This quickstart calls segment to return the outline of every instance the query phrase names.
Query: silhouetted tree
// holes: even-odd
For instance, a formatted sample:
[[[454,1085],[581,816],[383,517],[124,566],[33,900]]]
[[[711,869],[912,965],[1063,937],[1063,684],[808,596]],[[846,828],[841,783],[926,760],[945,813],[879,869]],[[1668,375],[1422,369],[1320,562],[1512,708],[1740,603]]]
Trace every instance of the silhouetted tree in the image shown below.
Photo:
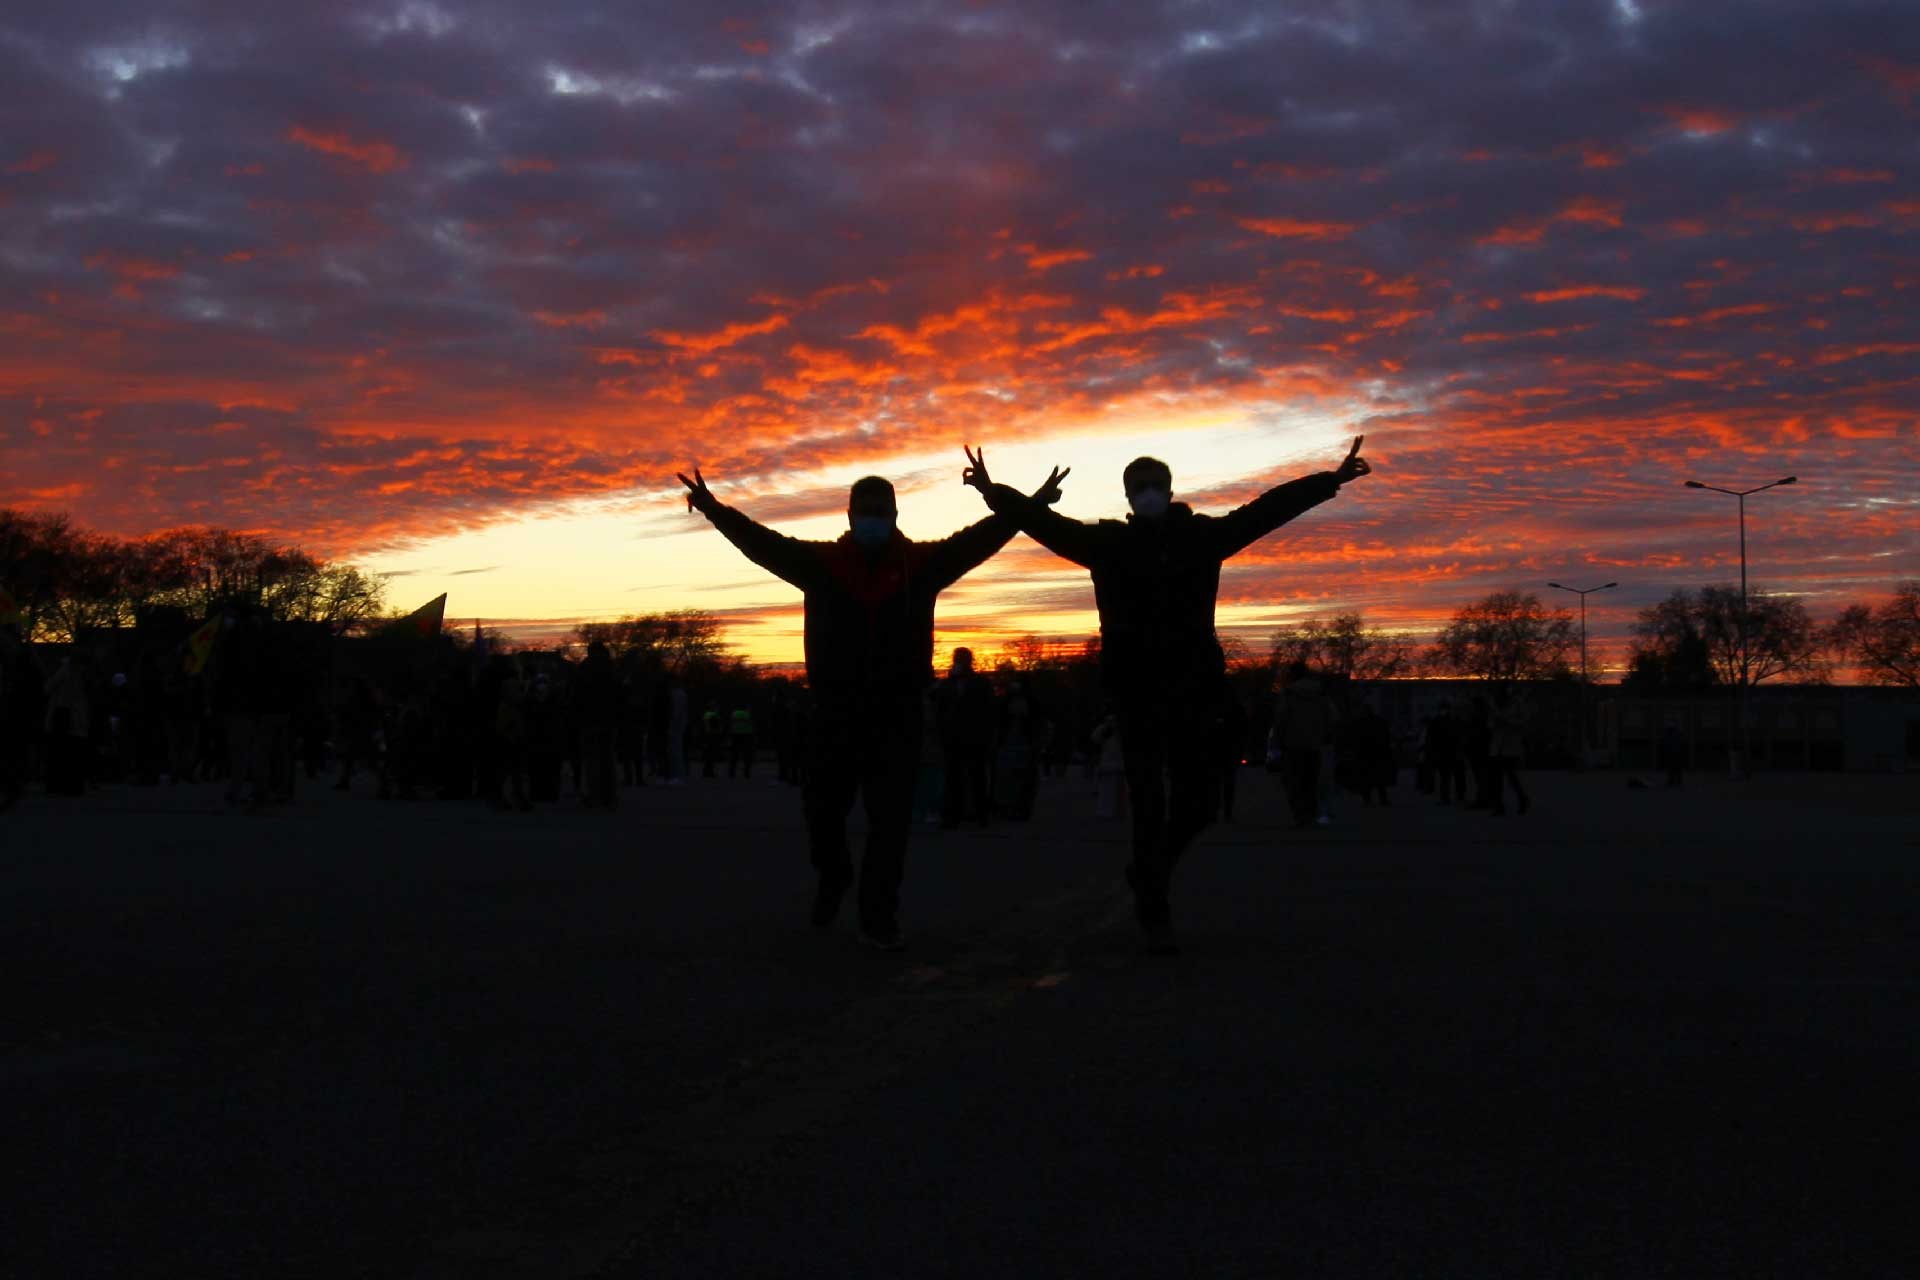
[[[704,611],[684,610],[664,613],[628,616],[612,622],[586,623],[576,628],[575,637],[582,647],[597,641],[604,642],[616,659],[634,655],[642,662],[657,665],[684,678],[712,675],[740,665],[727,648],[719,618]]]
[[[1442,630],[1428,654],[1428,665],[1439,673],[1492,680],[1531,680],[1571,677],[1568,655],[1578,648],[1578,630],[1572,615],[1563,609],[1548,609],[1535,594],[1503,590],[1456,610],[1451,622]]]
[[[1695,622],[1706,645],[1715,674],[1721,683],[1749,687],[1779,676],[1796,676],[1814,680],[1825,679],[1826,667],[1822,657],[1824,638],[1799,598],[1750,592],[1744,608],[1739,587],[1729,583],[1703,587],[1692,596]]]
[[[1413,645],[1402,637],[1366,625],[1360,612],[1341,612],[1325,619],[1312,618],[1281,628],[1273,637],[1271,649],[1272,665],[1279,670],[1298,660],[1318,670],[1352,679],[1390,679],[1411,674],[1414,664]]]
[[[1638,692],[1672,692],[1704,690],[1719,682],[1700,624],[1696,599],[1691,593],[1682,588],[1660,602],[1641,610],[1631,629],[1633,639],[1625,685]]]
[[[1858,663],[1863,676],[1871,683],[1920,687],[1920,579],[1900,583],[1892,598],[1876,606],[1859,602],[1844,609],[1825,634],[1826,643],[1839,654]]]
[[[180,528],[130,542],[77,529],[66,515],[42,515],[0,510],[0,576],[20,600],[30,636],[43,639],[68,638],[84,627],[132,626],[140,609],[157,605],[178,607],[191,616],[202,616],[231,601],[259,607],[270,620],[325,623],[340,631],[378,615],[384,589],[380,581],[354,566],[324,562],[295,548],[279,546],[257,536],[210,528]]]

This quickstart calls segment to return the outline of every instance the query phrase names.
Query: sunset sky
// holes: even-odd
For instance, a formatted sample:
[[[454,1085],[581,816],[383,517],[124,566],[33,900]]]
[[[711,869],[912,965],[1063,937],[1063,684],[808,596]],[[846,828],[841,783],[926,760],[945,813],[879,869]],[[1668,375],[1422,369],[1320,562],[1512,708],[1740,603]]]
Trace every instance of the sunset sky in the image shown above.
[[[1055,463],[1074,467],[1062,511],[1081,517],[1121,514],[1120,466],[1145,451],[1171,463],[1178,497],[1219,511],[1297,473],[1333,467],[1360,431],[1376,473],[1237,559],[1222,580],[1221,626],[1259,645],[1279,621],[1353,607],[1381,624],[1427,630],[1489,590],[1622,582],[1591,602],[1595,640],[1620,649],[1631,614],[1677,587],[1739,578],[1734,499],[1681,488],[1688,477],[1739,490],[1797,473],[1801,483],[1749,500],[1753,582],[1803,594],[1817,617],[1920,571],[1920,4],[1897,0],[1298,3],[394,3],[283,5],[85,1],[8,7],[0,30],[0,505],[69,512],[83,526],[127,536],[198,522],[261,532],[389,574],[396,608],[449,591],[448,619],[508,627],[692,606],[726,615],[735,645],[761,661],[798,657],[798,594],[745,561],[679,500],[674,471],[699,463],[719,497],[790,533],[836,536],[850,480],[873,471],[895,479],[909,536],[940,537],[982,513],[959,479],[962,442],[985,444],[997,478],[1030,487]],[[1086,577],[1024,539],[942,599],[946,642],[1093,630]]]

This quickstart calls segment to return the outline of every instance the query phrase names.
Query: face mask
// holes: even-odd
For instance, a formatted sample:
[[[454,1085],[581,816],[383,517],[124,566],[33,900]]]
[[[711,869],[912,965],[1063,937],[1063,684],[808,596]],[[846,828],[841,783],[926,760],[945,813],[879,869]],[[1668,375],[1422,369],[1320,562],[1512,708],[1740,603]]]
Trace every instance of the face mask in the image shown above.
[[[1170,492],[1166,490],[1149,488],[1139,490],[1129,496],[1130,507],[1135,514],[1148,519],[1156,519],[1166,515],[1170,501]]]
[[[892,538],[895,526],[893,518],[882,516],[855,516],[851,520],[852,535],[855,542],[864,549],[875,550],[885,547]]]

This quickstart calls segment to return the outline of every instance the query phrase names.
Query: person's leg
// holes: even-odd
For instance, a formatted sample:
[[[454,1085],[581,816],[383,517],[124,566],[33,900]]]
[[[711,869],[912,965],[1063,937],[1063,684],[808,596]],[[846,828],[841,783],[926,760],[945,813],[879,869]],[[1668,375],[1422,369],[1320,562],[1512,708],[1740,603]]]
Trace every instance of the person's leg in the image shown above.
[[[859,875],[859,908],[862,931],[871,939],[884,942],[898,938],[898,909],[906,849],[911,829],[913,788],[922,738],[920,699],[915,695],[873,699],[869,705],[867,734],[861,746],[861,785],[869,830]]]
[[[1165,719],[1159,707],[1145,699],[1120,709],[1119,728],[1133,828],[1132,859],[1126,872],[1134,893],[1136,917],[1144,927],[1165,929],[1170,923],[1169,885],[1171,868],[1166,859],[1167,802],[1165,777],[1167,752]]]
[[[941,822],[943,828],[956,828],[965,816],[967,795],[972,779],[970,761],[965,747],[956,742],[945,745],[943,751],[946,766],[944,771]]]
[[[1219,800],[1220,778],[1219,771],[1208,762],[1189,753],[1175,753],[1169,758],[1170,794],[1167,823],[1163,836],[1163,858],[1169,880],[1175,867],[1197,838],[1215,819]]]
[[[854,709],[842,700],[822,698],[818,713],[809,725],[808,760],[802,799],[808,834],[810,860],[819,875],[812,922],[821,928],[832,923],[854,874],[846,836],[846,822],[859,782],[859,762],[855,754]]]
[[[966,768],[968,776],[968,791],[973,820],[982,826],[988,825],[992,814],[990,775],[992,759],[992,748],[980,745],[966,747]]]

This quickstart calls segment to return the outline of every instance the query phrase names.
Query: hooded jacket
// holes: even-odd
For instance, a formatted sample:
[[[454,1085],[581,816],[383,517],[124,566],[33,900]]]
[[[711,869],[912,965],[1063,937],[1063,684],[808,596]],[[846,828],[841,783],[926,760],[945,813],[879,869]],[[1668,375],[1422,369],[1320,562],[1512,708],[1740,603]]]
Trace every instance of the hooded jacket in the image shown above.
[[[1018,530],[1011,518],[994,514],[938,542],[916,542],[895,531],[887,545],[872,553],[855,543],[850,532],[833,541],[800,540],[769,529],[739,511],[714,500],[702,510],[713,525],[749,559],[802,591],[804,598],[804,646],[809,683],[816,692],[918,693],[932,682],[934,607],[938,594],[1000,550]]]
[[[1116,694],[1217,683],[1225,674],[1224,656],[1215,633],[1215,608],[1221,563],[1281,525],[1335,495],[1340,486],[1333,472],[1322,472],[1279,485],[1232,512],[1219,517],[1196,513],[1184,503],[1172,503],[1164,517],[1081,522],[1061,515],[1007,485],[994,484],[986,495],[989,505],[1051,551],[1090,570],[1101,624],[1103,683]]]

